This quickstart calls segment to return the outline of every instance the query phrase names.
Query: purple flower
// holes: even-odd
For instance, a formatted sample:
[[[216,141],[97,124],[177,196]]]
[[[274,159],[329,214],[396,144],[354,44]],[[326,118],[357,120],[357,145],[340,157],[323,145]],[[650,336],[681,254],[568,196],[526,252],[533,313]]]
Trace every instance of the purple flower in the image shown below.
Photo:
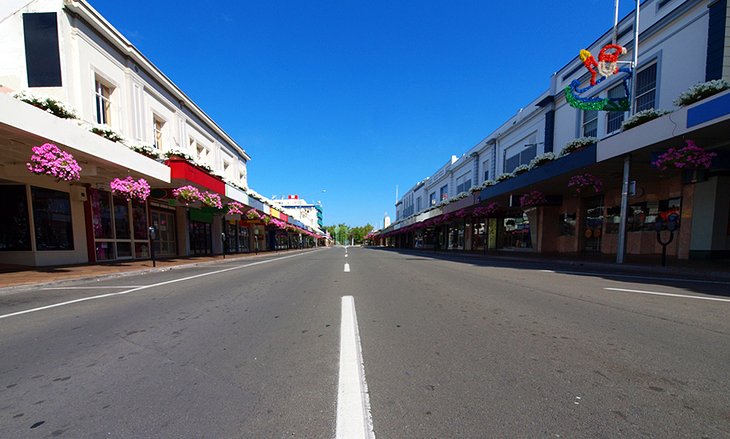
[[[173,196],[186,205],[193,202],[197,201],[201,201],[202,195],[198,188],[190,185],[186,185],[173,190]]]
[[[535,190],[527,193],[520,197],[520,206],[524,208],[527,207],[533,207],[548,203],[544,193]]]
[[[57,181],[68,181],[79,180],[81,168],[71,154],[61,150],[54,144],[47,143],[32,148],[33,154],[31,155],[30,162],[26,163],[27,169],[34,174],[43,175],[50,175],[56,178]]]
[[[661,154],[653,164],[662,171],[672,167],[679,169],[697,169],[702,168],[709,169],[712,165],[712,159],[718,155],[712,152],[708,152],[694,143],[694,141],[688,139],[685,146],[680,148],[669,148],[665,153]]]

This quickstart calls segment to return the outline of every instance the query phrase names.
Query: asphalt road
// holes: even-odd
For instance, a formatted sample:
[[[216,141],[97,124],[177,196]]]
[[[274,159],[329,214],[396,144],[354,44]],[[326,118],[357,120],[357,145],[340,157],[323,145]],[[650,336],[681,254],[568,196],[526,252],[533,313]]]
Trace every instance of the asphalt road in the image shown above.
[[[161,438],[335,438],[343,391],[339,381],[342,296],[353,296],[374,436],[384,438],[587,437],[730,438],[730,284],[683,278],[645,277],[629,274],[561,271],[555,267],[455,257],[434,258],[422,253],[339,247],[96,281],[77,282],[50,287],[0,291],[0,438],[64,437]]]

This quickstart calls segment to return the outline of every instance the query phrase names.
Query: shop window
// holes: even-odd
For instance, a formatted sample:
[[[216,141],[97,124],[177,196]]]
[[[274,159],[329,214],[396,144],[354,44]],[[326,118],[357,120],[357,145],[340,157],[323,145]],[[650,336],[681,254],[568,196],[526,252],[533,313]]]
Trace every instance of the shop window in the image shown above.
[[[36,249],[40,251],[49,250],[74,250],[73,233],[70,198],[68,193],[43,188],[33,187],[31,189],[35,230]]]
[[[521,216],[509,217],[503,219],[503,231],[502,248],[531,248],[532,245],[529,220],[526,213]]]
[[[3,201],[0,204],[0,251],[31,251],[31,244],[26,187],[23,185],[0,185],[0,199]]]
[[[561,213],[559,219],[560,227],[559,236],[575,236],[576,222],[576,213]]]
[[[614,206],[613,207],[607,208],[606,212],[605,233],[610,234],[615,234],[619,232],[620,218],[620,206]]]
[[[148,240],[147,212],[146,205],[142,203],[136,202],[132,202],[133,223],[134,237],[135,240]]]
[[[94,237],[98,239],[109,239],[113,238],[112,220],[111,209],[111,204],[108,192],[94,190],[90,190],[89,194],[91,202],[92,217],[92,221],[94,233]]]
[[[114,207],[114,213],[115,237],[118,239],[131,239],[130,220],[130,215],[128,202],[125,198],[117,197],[113,197]]]

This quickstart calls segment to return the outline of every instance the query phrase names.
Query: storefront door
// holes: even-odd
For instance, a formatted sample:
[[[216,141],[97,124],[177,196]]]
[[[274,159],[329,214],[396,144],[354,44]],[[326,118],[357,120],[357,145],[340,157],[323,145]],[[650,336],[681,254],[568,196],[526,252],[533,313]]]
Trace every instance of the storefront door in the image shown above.
[[[583,243],[582,247],[584,252],[600,252],[603,233],[604,213],[604,201],[603,196],[596,196],[584,200],[584,224],[582,229]]]
[[[177,255],[177,251],[175,219],[174,212],[170,211],[156,210],[151,210],[151,224],[155,227],[157,236],[154,244],[156,256],[161,257],[173,257]]]
[[[190,221],[189,231],[190,229],[190,246],[191,254],[195,256],[202,255],[208,255],[212,254],[212,228],[210,223],[195,221]]]

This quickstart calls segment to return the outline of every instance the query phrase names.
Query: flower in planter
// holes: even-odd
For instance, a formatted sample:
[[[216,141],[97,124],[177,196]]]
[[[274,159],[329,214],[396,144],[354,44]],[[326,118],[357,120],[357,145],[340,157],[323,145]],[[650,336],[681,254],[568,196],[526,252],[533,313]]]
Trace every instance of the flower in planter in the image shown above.
[[[529,171],[530,169],[531,168],[527,165],[519,165],[513,170],[512,174],[516,176]]]
[[[160,160],[160,154],[157,149],[151,146],[140,144],[135,145],[127,145],[129,149],[130,149],[138,153],[146,156],[155,160]]]
[[[214,207],[218,209],[222,209],[222,203],[220,195],[216,193],[207,191],[200,194],[200,199],[204,205],[210,207]]]
[[[598,139],[595,137],[580,137],[569,142],[565,144],[559,155],[561,157],[580,150],[598,142]]]
[[[723,91],[730,89],[730,82],[723,79],[718,79],[696,84],[681,94],[674,102],[675,105],[680,106],[686,106]]]
[[[670,110],[665,110],[661,109],[657,110],[652,108],[647,110],[639,111],[629,118],[622,123],[622,131],[625,131],[662,116],[673,112]]]
[[[177,149],[173,149],[168,151],[167,151],[163,154],[165,158],[169,159],[173,157],[180,158],[192,163],[193,161],[194,163],[194,158],[185,152]]]
[[[76,113],[74,109],[60,101],[54,98],[36,95],[28,91],[21,91],[21,92],[14,94],[13,97],[56,116],[60,118],[69,119],[76,119]]]
[[[527,208],[542,205],[547,203],[547,199],[543,193],[535,190],[527,193],[521,196],[519,201],[522,208]]]
[[[113,130],[107,125],[95,125],[90,128],[91,132],[107,139],[113,142],[123,143],[124,138]]]
[[[589,173],[585,173],[583,174],[575,175],[570,178],[568,182],[568,187],[571,187],[575,189],[578,194],[584,189],[591,187],[594,189],[595,193],[598,193],[602,191],[602,181],[597,177]]]
[[[186,205],[198,201],[202,201],[202,195],[198,188],[194,187],[195,186],[186,185],[173,190],[173,195],[177,200]]]
[[[56,178],[57,181],[68,181],[79,180],[81,168],[71,154],[63,151],[54,144],[47,143],[32,148],[33,154],[31,155],[30,162],[26,163],[27,169],[31,172],[38,175],[50,175]]]
[[[667,152],[661,154],[653,164],[655,166],[661,170],[665,170],[670,167],[681,169],[708,169],[711,167],[713,158],[718,154],[712,152],[708,152],[694,143],[694,141],[688,139],[685,146],[680,148],[669,148]]]
[[[144,202],[150,196],[150,186],[143,177],[136,181],[130,175],[124,179],[116,178],[109,183],[113,194],[121,196],[130,201],[134,199]]]
[[[503,173],[496,178],[496,183],[498,183],[509,179],[514,177],[514,174],[512,173]]]
[[[228,203],[227,207],[228,209],[228,215],[232,215],[237,214],[242,215],[244,212],[244,206],[242,203],[233,201],[233,202]]]
[[[555,160],[556,158],[555,154],[551,152],[549,152],[542,154],[538,155],[529,162],[528,168],[533,169],[541,165]]]

